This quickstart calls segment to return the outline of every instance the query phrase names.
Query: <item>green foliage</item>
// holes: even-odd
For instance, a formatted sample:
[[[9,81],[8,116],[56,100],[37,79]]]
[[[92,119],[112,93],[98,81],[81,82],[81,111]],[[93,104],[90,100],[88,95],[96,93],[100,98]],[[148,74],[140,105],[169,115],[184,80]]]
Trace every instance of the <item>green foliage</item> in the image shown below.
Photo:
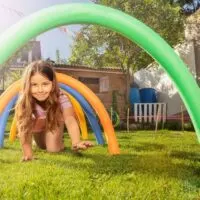
[[[31,162],[23,163],[19,162],[21,155],[21,151],[18,140],[13,144],[8,143],[7,138],[5,142],[5,148],[1,149],[0,158],[0,199],[4,200],[43,199],[53,200],[55,199],[64,200],[79,199],[98,200],[103,199],[107,200],[118,199],[129,199],[140,200],[144,199],[153,200],[190,200],[199,199],[200,195],[200,184],[199,175],[200,163],[199,157],[200,147],[194,132],[172,132],[164,130],[156,133],[153,131],[143,131],[126,133],[121,131],[116,133],[121,149],[121,155],[117,156],[108,156],[107,147],[97,146],[81,153],[75,154],[69,150],[70,144],[69,137],[65,138],[65,142],[68,148],[64,152],[58,153],[50,153],[34,148],[34,152],[38,159]],[[95,140],[90,134],[90,139]]]
[[[60,56],[60,52],[57,48],[56,53],[56,63],[59,64],[60,64],[61,60]]]
[[[18,80],[22,77],[22,70],[10,71],[11,70],[7,71],[6,75],[5,88],[5,89],[11,85],[13,83]]]
[[[164,127],[169,130],[181,130],[183,129],[187,131],[194,131],[194,128],[192,123],[190,122],[186,122],[183,124],[183,128],[181,122],[177,121],[169,121],[165,123]]]
[[[117,90],[113,90],[112,93],[112,108],[115,112],[119,113],[118,107],[117,96],[118,91]]]
[[[14,82],[20,79],[22,75],[22,71],[20,70],[11,71],[8,67],[7,69],[3,69],[2,76],[1,84],[1,88],[4,90],[8,87]]]
[[[102,27],[94,25],[88,25],[83,27],[78,35],[77,34],[76,40],[72,49],[72,55],[69,61],[72,64],[76,64],[87,65],[95,67],[103,67],[116,66],[121,68],[124,72],[131,68],[131,69],[136,70],[145,67],[152,62],[152,58],[147,55],[145,51],[130,41],[119,34]],[[160,0],[143,0],[145,1],[137,0],[122,0],[116,1],[104,0],[100,0],[95,2],[101,4],[108,6],[121,10],[134,17],[140,20],[149,26],[162,36],[170,45],[175,45],[182,41],[184,36],[184,16],[180,15],[179,11],[180,7],[171,5]]]
[[[184,123],[184,130],[190,131],[194,131],[194,127],[192,123],[191,122],[188,122]]]
[[[165,128],[169,130],[181,130],[182,126],[181,128],[181,122],[175,121],[169,121],[165,123]]]

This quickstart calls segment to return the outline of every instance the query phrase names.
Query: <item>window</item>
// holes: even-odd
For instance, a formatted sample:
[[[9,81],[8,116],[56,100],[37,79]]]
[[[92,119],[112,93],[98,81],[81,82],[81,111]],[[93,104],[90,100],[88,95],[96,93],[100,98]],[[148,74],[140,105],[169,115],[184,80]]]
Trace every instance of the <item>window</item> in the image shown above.
[[[82,77],[77,78],[79,79],[79,81],[83,82],[81,83],[90,84],[99,84],[99,78],[94,78]]]
[[[101,77],[100,80],[100,92],[108,92],[109,90],[109,77],[107,76],[103,77]]]
[[[95,93],[99,93],[99,78],[94,78],[84,77],[80,77],[77,79],[83,83],[88,87]]]

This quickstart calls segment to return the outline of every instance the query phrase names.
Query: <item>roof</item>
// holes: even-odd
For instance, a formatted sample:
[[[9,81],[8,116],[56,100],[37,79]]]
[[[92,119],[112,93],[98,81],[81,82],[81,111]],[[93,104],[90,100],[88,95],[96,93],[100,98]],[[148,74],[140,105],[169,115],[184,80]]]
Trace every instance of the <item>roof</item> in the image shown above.
[[[119,74],[124,74],[123,70],[121,68],[117,67],[108,67],[96,68],[88,66],[79,65],[75,65],[59,64],[53,63],[53,65],[55,69],[56,70],[60,70],[75,71],[79,71],[98,72],[112,73]],[[24,66],[18,65],[14,65],[16,66],[11,66],[10,69],[15,70],[23,69],[27,66],[23,65]]]
[[[100,72],[115,73],[123,73],[123,70],[121,68],[115,67],[107,67],[97,68],[86,66],[79,65],[75,65],[59,64],[54,64],[55,69],[63,70],[84,71],[89,71]]]

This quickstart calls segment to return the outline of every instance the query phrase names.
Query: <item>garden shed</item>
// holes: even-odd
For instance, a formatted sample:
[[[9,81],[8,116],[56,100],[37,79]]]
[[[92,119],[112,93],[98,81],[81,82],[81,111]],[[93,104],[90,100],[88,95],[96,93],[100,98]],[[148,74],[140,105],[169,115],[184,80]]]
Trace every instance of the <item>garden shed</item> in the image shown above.
[[[106,108],[109,109],[113,106],[119,112],[120,118],[124,118],[125,116],[126,104],[127,106],[126,100],[129,88],[127,90],[127,75],[120,69],[115,67],[103,68],[93,68],[86,66],[74,66],[63,64],[54,64],[56,71],[59,72],[66,74],[75,78],[83,83],[91,89],[100,99]]]

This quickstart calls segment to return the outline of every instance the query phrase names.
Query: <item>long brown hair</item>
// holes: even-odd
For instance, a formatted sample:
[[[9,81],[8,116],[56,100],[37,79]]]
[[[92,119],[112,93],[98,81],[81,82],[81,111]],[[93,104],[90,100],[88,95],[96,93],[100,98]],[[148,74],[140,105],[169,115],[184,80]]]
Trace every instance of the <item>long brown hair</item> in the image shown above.
[[[42,61],[40,60],[41,61],[36,61],[32,63],[27,66],[23,75],[22,82],[22,89],[17,103],[15,109],[17,122],[17,126],[19,134],[19,136],[25,139],[26,141],[27,136],[32,133],[32,131],[34,124],[33,116],[35,111],[35,108],[36,100],[32,97],[31,92],[31,86],[30,82],[31,78],[35,73],[39,73],[48,78],[48,80],[52,81],[52,89],[49,96],[45,102],[45,107],[47,112],[46,117],[46,131],[52,131],[59,127],[59,121],[61,113],[61,109],[59,101],[60,90],[59,89],[58,84],[55,73],[53,69],[53,68],[49,62]]]

